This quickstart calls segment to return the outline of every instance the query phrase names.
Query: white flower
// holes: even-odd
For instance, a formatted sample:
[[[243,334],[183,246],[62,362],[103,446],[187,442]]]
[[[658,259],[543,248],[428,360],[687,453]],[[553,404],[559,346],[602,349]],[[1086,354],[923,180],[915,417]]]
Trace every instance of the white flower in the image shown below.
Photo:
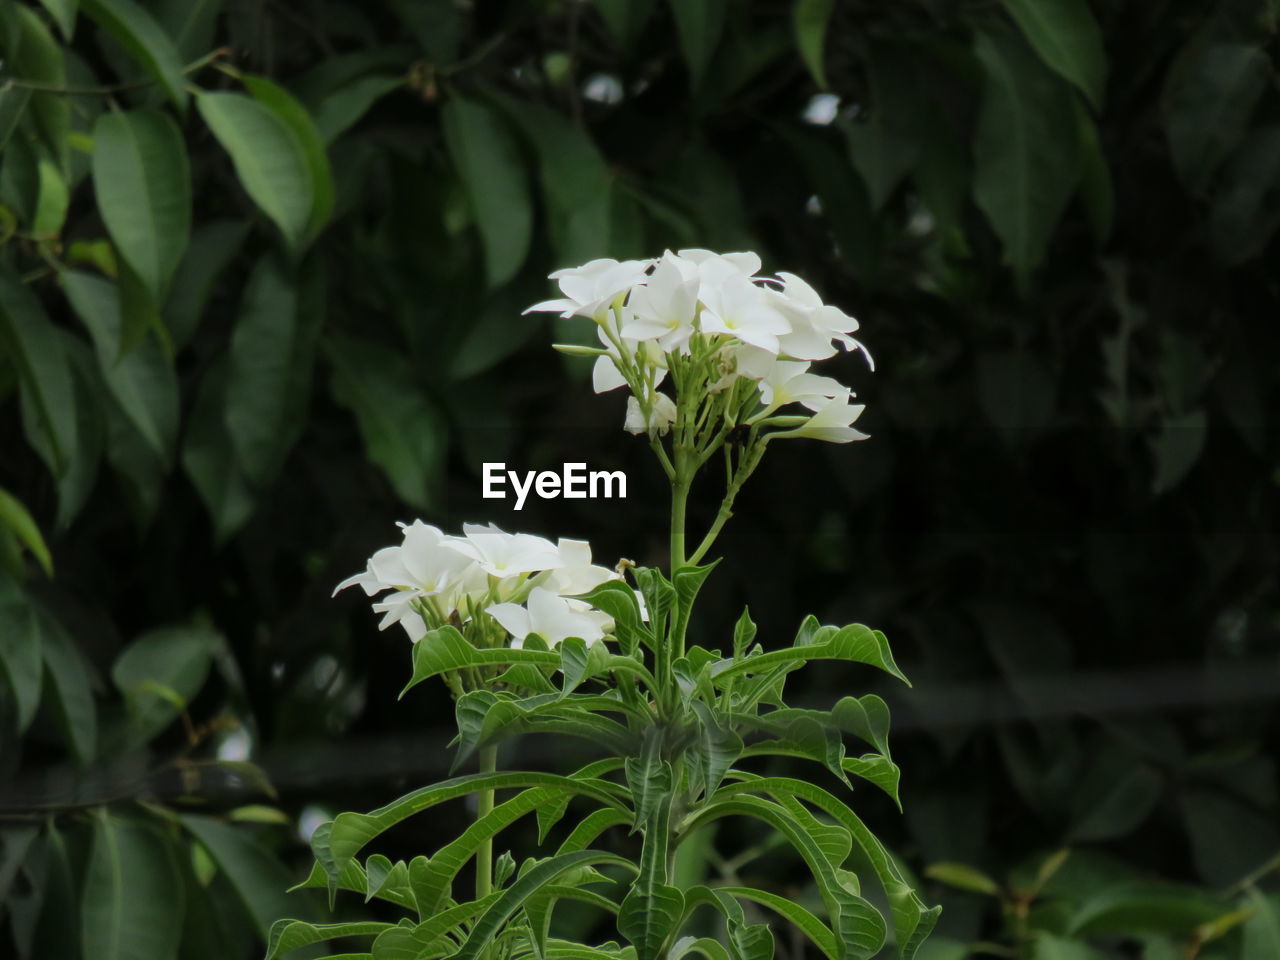
[[[697,304],[698,286],[695,278],[685,278],[673,255],[668,252],[649,277],[646,285],[635,287],[628,302],[621,328],[621,336],[637,341],[656,341],[663,351],[689,353],[689,342],[695,331],[694,322]]]
[[[830,442],[844,443],[867,438],[868,435],[852,427],[852,423],[858,419],[864,409],[863,405],[849,403],[853,392],[846,389],[840,394],[828,399],[816,407],[815,413],[802,425],[792,430],[773,434],[770,439],[801,437],[809,437]]]
[[[652,395],[650,416],[647,422],[637,399],[633,396],[628,398],[624,429],[629,432],[637,435],[647,432],[652,436],[666,433],[676,419],[677,411],[675,403],[663,393],[657,391]]]
[[[557,312],[564,318],[579,315],[598,320],[604,316],[618,297],[625,294],[638,284],[644,283],[646,272],[653,262],[633,260],[621,262],[608,258],[593,260],[579,267],[558,270],[549,275],[550,279],[556,280],[565,297],[536,304],[526,309],[525,314],[538,311]]]
[[[817,410],[825,399],[836,397],[848,392],[848,388],[833,379],[808,373],[809,362],[777,361],[769,373],[758,382],[762,400],[770,410],[787,404],[798,402],[812,410]]]
[[[701,248],[680,249],[674,258],[667,252],[666,256],[672,259],[687,278],[696,278],[701,282],[713,285],[721,282],[724,278],[735,275],[749,278],[754,277],[761,267],[761,261],[758,255],[751,251],[720,254]]]
[[[704,307],[701,324],[704,333],[719,333],[732,335],[740,341],[760,348],[776,355],[780,351],[779,336],[790,332],[791,328],[786,318],[766,299],[765,291],[740,274],[735,273],[712,285],[704,284],[700,294]]]
[[[667,374],[665,357],[661,348],[656,342],[650,341],[643,342],[623,337],[612,314],[606,314],[600,322],[597,331],[600,341],[608,351],[607,355],[598,356],[593,369],[593,388],[596,393],[604,393],[628,384],[621,372],[619,364],[620,356],[615,342],[620,342],[622,346],[636,362],[652,367],[655,372],[654,386],[661,384]]]
[[[607,568],[592,564],[592,551],[589,542],[561,537],[556,545],[564,566],[551,571],[545,586],[562,596],[572,596],[587,593],[606,581],[621,579],[621,575]]]
[[[875,363],[863,344],[848,335],[859,328],[858,321],[832,305],[825,305],[812,286],[794,274],[781,272],[777,275],[782,283],[781,291],[771,291],[771,300],[790,322],[791,331],[780,338],[781,351],[791,357],[807,360],[821,360],[833,356],[837,351],[833,341],[842,344],[846,350],[861,350],[872,370]]]
[[[447,544],[450,548],[475,561],[486,574],[502,579],[533,572],[558,568],[565,565],[555,545],[544,538],[526,534],[510,534],[491,524],[484,526],[464,523],[464,537],[451,539]]]
[[[525,605],[514,603],[500,603],[489,607],[486,612],[513,636],[512,647],[519,649],[530,634],[537,633],[553,648],[568,637],[579,637],[589,645],[600,642],[612,624],[611,617],[580,602],[567,599],[541,587],[531,589]]]

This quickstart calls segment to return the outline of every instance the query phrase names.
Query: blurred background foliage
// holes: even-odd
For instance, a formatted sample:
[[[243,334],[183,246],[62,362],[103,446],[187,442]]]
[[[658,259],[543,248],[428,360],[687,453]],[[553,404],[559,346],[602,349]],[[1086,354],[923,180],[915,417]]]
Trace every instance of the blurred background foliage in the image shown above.
[[[773,0],[298,0],[10,0],[0,8],[0,950],[36,957],[253,957],[272,918],[325,910],[281,893],[307,860],[300,836],[336,809],[367,809],[447,770],[450,709],[443,697],[395,698],[409,662],[402,636],[378,634],[363,598],[328,599],[331,588],[415,515],[455,529],[463,520],[593,540],[598,558],[661,562],[665,499],[643,445],[621,432],[622,397],[593,397],[581,366],[552,354],[548,342],[590,338],[583,326],[520,316],[555,267],[689,246],[756,250],[861,319],[877,372],[847,358],[874,439],[848,447],[797,444],[765,466],[741,500],[699,629],[723,637],[747,602],[764,638],[787,638],[804,612],[886,629],[916,689],[891,698],[906,814],[868,793],[858,809],[946,907],[929,960],[985,955],[1057,960],[1273,960],[1280,955],[1276,708],[1280,677],[1276,231],[1280,224],[1280,123],[1275,0]],[[580,460],[630,475],[626,503],[537,502],[520,512],[478,495],[484,460],[529,470]],[[830,671],[807,694],[823,703],[874,681]],[[747,865],[796,898],[769,852]],[[429,826],[418,826],[399,856],[435,849]],[[705,523],[719,494],[708,488],[694,507]]]

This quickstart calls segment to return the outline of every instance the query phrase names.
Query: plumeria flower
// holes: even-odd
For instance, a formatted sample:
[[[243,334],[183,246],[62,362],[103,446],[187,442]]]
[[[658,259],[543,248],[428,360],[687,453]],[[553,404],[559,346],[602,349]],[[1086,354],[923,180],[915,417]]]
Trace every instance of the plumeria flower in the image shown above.
[[[588,541],[560,538],[556,546],[564,565],[551,571],[545,586],[562,596],[574,596],[587,593],[606,581],[622,579],[616,571],[592,563],[592,550]]]
[[[652,397],[650,415],[647,422],[637,399],[633,396],[628,398],[624,429],[631,433],[638,435],[647,432],[652,436],[665,434],[676,420],[677,410],[675,403],[663,393],[655,391]]]
[[[625,295],[634,287],[645,282],[646,273],[653,261],[630,260],[621,262],[608,258],[593,260],[579,267],[558,270],[549,275],[550,279],[556,280],[565,297],[536,304],[522,312],[556,312],[565,318],[580,315],[599,321],[619,297]]]
[[[761,266],[761,261],[758,255],[751,251],[719,254],[709,250],[698,248],[680,249],[673,260],[687,279],[696,279],[701,283],[712,285],[718,284],[728,276],[755,277]]]
[[[486,574],[502,579],[522,574],[559,568],[565,564],[554,544],[544,538],[526,534],[510,534],[493,525],[464,524],[464,537],[449,540],[448,547],[475,561]]]
[[[652,369],[654,377],[653,382],[655,386],[661,384],[667,373],[666,357],[661,347],[654,341],[642,342],[621,337],[612,315],[608,315],[600,324],[598,331],[600,341],[609,353],[597,357],[593,370],[593,388],[596,393],[605,393],[628,384],[621,371],[620,356],[615,342],[621,342],[623,348],[634,361]]]
[[[646,285],[635,287],[629,299],[620,332],[623,337],[639,341],[655,341],[663,351],[688,353],[690,340],[695,332],[694,322],[697,308],[698,286],[695,278],[685,278],[673,255],[668,252],[649,277]]]
[[[612,628],[612,619],[602,612],[594,610],[584,603],[567,599],[542,587],[533,587],[525,604],[501,603],[489,607],[486,612],[491,616],[514,638],[511,647],[520,649],[525,639],[532,633],[538,634],[553,648],[568,637],[579,637],[589,645],[602,641],[608,628]]]
[[[808,373],[809,362],[777,361],[768,375],[761,379],[758,385],[762,401],[769,411],[790,403],[801,403],[813,411],[824,405],[824,401],[847,392],[848,388],[833,379]]]
[[[863,344],[848,335],[859,328],[858,321],[837,308],[823,303],[820,297],[809,284],[794,274],[782,272],[778,274],[783,289],[770,292],[772,301],[790,322],[791,331],[779,338],[782,352],[797,359],[820,360],[829,358],[837,352],[836,343],[840,343],[847,350],[860,350],[873,371],[875,362]]]
[[[760,348],[776,355],[780,349],[779,336],[791,332],[791,326],[781,312],[765,298],[765,291],[740,274],[725,276],[723,281],[708,287],[705,283],[700,295],[704,306],[702,314],[702,328],[704,332],[728,334],[743,342]]]
[[[864,409],[864,405],[851,403],[852,391],[846,389],[840,394],[826,400],[816,407],[814,414],[804,423],[794,429],[769,435],[768,439],[780,439],[798,437],[809,437],[829,442],[842,443],[865,439],[868,435],[852,427],[852,423],[858,419]]]

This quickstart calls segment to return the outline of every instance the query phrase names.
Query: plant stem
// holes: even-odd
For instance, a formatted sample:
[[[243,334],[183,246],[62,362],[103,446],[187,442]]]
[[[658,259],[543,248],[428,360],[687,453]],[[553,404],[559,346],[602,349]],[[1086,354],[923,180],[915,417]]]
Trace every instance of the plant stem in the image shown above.
[[[764,450],[764,443],[757,443],[739,464],[726,491],[718,512],[709,530],[689,559],[689,563],[698,563],[705,555],[714,543],[720,531],[732,516],[732,508],[737,495],[746,481],[758,466]]]
[[[477,900],[492,893],[493,845],[491,836],[483,841],[476,855],[476,888],[475,895]],[[479,792],[477,801],[476,822],[480,821],[492,811],[494,806],[494,788],[489,788]],[[491,773],[496,771],[497,746],[490,746],[479,749],[479,757],[480,773]]]
[[[670,546],[670,567],[673,574],[676,570],[685,565],[685,529],[687,501],[689,493],[689,480],[683,474],[679,457],[677,463],[677,475],[672,482],[672,496]]]

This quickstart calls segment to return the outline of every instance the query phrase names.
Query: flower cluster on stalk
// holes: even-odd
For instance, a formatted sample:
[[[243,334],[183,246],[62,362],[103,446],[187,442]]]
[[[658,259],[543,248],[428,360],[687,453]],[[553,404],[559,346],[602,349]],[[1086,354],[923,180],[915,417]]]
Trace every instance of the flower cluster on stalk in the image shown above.
[[[710,452],[736,427],[747,427],[760,445],[774,439],[806,437],[841,443],[866,438],[852,425],[863,411],[849,386],[810,372],[811,363],[832,357],[841,350],[858,350],[872,363],[866,348],[852,337],[859,323],[836,307],[824,303],[809,284],[791,273],[760,277],[761,258],[750,252],[720,254],[700,249],[686,249],[651,260],[618,261],[604,258],[550,274],[564,296],[530,306],[525,312],[548,312],[590,318],[597,326],[601,348],[561,346],[562,351],[595,355],[593,382],[597,393],[627,386],[631,392],[624,428],[654,438],[683,428],[682,444]],[[660,389],[670,378],[673,394]]]
[[[462,536],[444,534],[439,528],[420,521],[400,525],[403,535],[401,544],[380,549],[369,560],[365,570],[341,582],[333,593],[358,584],[369,597],[382,595],[372,608],[383,615],[379,627],[384,630],[398,623],[415,644],[434,629],[452,624],[479,647],[511,646],[519,648],[530,634],[537,634],[551,647],[572,636],[591,644],[599,642],[614,629],[612,618],[574,596],[586,593],[608,580],[620,578],[614,571],[593,564],[590,543],[561,537],[556,544],[535,535],[505,532],[493,525],[464,524]]]

